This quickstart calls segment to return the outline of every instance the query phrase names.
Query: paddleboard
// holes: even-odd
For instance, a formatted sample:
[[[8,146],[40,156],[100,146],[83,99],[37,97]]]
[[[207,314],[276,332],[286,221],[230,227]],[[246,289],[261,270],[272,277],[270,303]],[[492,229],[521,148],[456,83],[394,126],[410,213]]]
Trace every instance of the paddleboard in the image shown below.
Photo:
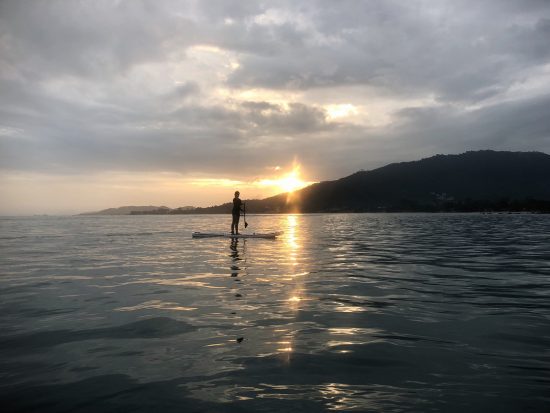
[[[284,233],[281,231],[277,232],[259,233],[245,233],[237,234],[225,233],[219,232],[221,233],[209,232],[193,232],[192,235],[193,238],[202,238],[215,237],[238,238],[262,238],[273,239]]]

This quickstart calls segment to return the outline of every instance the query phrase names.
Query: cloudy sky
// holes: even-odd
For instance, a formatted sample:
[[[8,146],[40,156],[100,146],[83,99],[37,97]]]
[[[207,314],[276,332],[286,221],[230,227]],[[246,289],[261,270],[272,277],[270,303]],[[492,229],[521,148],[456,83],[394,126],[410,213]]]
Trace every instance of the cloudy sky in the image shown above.
[[[0,214],[69,213],[126,205],[204,206],[229,201],[238,187],[246,198],[262,197],[281,191],[281,183],[292,171],[304,182],[336,179],[361,169],[372,169],[392,162],[413,160],[440,153],[457,153],[477,149],[550,151],[550,2],[543,0],[336,1],[332,0],[249,1],[241,0],[127,0],[0,0]]]

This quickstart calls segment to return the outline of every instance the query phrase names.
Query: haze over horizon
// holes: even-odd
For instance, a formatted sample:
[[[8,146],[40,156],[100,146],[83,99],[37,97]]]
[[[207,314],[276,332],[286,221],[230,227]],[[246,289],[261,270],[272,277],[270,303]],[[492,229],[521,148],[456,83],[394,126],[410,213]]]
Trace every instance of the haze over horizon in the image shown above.
[[[75,213],[126,205],[206,206],[230,201],[234,189],[240,189],[244,198],[261,198],[311,182],[336,179],[362,169],[372,169],[392,162],[411,161],[441,153],[459,153],[475,149],[550,152],[550,4],[547,0],[473,1],[280,1],[126,1],[102,0],[90,2],[62,0],[43,2],[4,0],[0,4],[0,214]]]

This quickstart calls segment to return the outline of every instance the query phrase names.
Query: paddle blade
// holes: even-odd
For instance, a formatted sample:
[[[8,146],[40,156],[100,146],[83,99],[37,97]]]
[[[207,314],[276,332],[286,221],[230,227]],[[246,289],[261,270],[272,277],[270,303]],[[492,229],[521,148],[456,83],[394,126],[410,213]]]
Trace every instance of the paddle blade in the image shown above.
[[[247,228],[248,224],[245,220],[244,226],[246,227],[244,228]]]

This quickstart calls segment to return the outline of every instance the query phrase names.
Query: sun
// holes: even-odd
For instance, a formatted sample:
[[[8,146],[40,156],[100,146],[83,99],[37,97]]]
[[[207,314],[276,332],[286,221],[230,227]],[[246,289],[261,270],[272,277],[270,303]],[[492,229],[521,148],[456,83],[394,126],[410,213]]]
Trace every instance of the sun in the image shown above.
[[[308,184],[299,178],[299,171],[295,168],[294,170],[276,181],[276,183],[279,187],[279,188],[285,192],[291,192],[304,187]]]
[[[289,172],[275,179],[264,179],[259,182],[260,186],[266,187],[270,187],[274,189],[279,192],[290,193],[303,188],[315,182],[304,181],[301,177],[300,172],[300,164],[294,164],[292,171]]]

